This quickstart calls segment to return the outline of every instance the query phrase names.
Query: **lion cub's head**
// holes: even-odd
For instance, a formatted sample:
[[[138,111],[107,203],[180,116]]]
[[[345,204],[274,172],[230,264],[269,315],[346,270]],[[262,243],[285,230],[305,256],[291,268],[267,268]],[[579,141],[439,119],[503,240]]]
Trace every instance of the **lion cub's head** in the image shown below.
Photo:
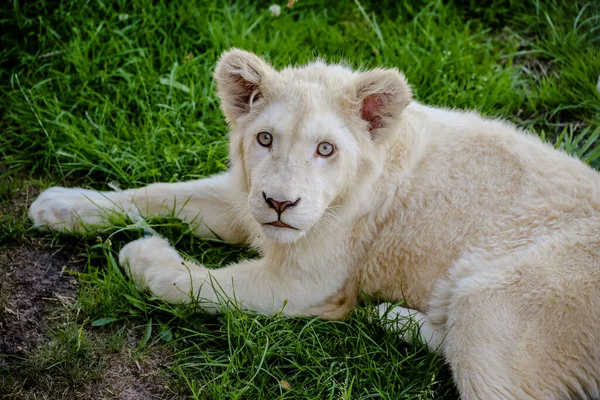
[[[312,228],[333,220],[349,210],[359,211],[362,199],[368,199],[373,177],[380,173],[385,160],[385,145],[397,132],[397,124],[404,108],[411,101],[411,94],[404,76],[395,69],[378,69],[365,72],[355,72],[342,66],[316,62],[300,68],[287,68],[277,71],[256,55],[240,50],[231,50],[222,55],[215,72],[222,109],[231,127],[230,150],[233,167],[243,171],[248,187],[250,211],[269,239],[279,242],[293,242]],[[327,213],[337,214],[337,217],[324,218]]]

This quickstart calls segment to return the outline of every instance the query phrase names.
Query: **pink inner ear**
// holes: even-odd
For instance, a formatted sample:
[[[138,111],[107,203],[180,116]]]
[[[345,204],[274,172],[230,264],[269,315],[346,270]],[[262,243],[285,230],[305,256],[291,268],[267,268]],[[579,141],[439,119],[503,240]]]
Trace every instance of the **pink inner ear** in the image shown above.
[[[248,112],[252,106],[250,104],[252,100],[258,100],[260,97],[260,92],[258,91],[259,85],[253,82],[247,81],[243,76],[238,75],[234,77],[235,81],[235,91],[236,89],[235,98],[235,106],[239,108],[243,112]]]
[[[379,94],[373,94],[365,97],[362,103],[361,112],[361,118],[369,123],[369,132],[373,132],[374,129],[380,128],[383,124],[381,112],[382,100]]]

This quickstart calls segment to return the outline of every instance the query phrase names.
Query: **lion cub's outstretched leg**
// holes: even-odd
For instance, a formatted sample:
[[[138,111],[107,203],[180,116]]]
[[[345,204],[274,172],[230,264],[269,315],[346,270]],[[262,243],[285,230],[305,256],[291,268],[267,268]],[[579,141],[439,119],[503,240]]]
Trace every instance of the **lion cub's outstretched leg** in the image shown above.
[[[438,351],[444,337],[443,332],[436,328],[425,314],[415,310],[403,307],[393,305],[389,303],[383,303],[378,306],[378,312],[380,316],[384,321],[384,325],[391,330],[398,331],[402,339],[408,343],[412,343],[415,333],[418,334],[419,339],[422,343],[427,344],[431,351]],[[416,333],[413,328],[417,329]],[[418,325],[415,328],[414,324]]]
[[[156,183],[143,188],[112,192],[102,192],[78,188],[53,187],[43,191],[30,207],[29,214],[35,225],[61,231],[79,231],[108,225],[111,215],[120,214],[140,213],[143,217],[173,215],[196,225],[195,233],[202,237],[213,237],[217,235],[227,242],[240,243],[245,241],[244,235],[237,222],[235,210],[236,204],[243,196],[239,191],[232,172],[204,179],[178,183]]]
[[[287,315],[312,315],[311,310],[325,301],[329,293],[317,290],[320,284],[314,280],[304,279],[305,275],[290,265],[286,273],[281,273],[277,265],[266,258],[245,261],[219,269],[209,269],[182,258],[166,239],[154,236],[133,241],[122,248],[119,257],[120,263],[140,289],[148,289],[155,295],[169,302],[176,303],[193,303],[195,299],[202,310],[212,313],[219,312],[221,304],[227,307],[233,306],[267,315],[271,315],[281,312]]]

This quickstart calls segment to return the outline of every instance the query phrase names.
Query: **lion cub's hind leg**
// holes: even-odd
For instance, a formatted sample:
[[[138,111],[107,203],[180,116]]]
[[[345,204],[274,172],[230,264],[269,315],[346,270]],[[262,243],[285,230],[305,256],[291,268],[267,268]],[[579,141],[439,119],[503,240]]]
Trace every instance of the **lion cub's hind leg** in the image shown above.
[[[457,264],[451,273],[446,286],[439,284],[437,293],[434,293],[435,304],[444,304],[447,332],[443,342],[443,354],[451,368],[462,399],[600,399],[600,243],[594,238],[588,241],[573,241],[569,243],[564,237],[559,245],[535,248],[517,255],[482,263],[477,257]],[[445,294],[445,299],[435,299],[436,294]]]
[[[444,334],[432,324],[431,320],[424,314],[415,310],[399,306],[395,306],[390,303],[383,303],[378,306],[378,313],[384,324],[387,328],[393,331],[397,331],[402,339],[408,343],[412,343],[416,336],[420,342],[428,345],[429,349],[434,352],[438,350],[444,338]]]

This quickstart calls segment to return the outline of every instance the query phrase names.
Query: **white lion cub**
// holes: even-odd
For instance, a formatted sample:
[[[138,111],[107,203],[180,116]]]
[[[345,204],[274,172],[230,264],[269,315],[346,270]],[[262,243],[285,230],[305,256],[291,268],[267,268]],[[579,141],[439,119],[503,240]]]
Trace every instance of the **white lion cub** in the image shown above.
[[[391,319],[390,326],[401,326],[410,314],[420,321],[422,340],[441,350],[451,367],[461,396],[466,399],[547,399],[600,397],[600,175],[579,161],[507,123],[483,118],[476,113],[436,109],[413,102],[405,77],[395,69],[378,69],[362,72],[320,62],[277,71],[256,55],[233,49],[222,56],[215,73],[222,109],[231,127],[230,144],[231,168],[225,173],[202,180],[169,184],[155,184],[139,189],[104,193],[76,188],[50,188],[31,205],[30,216],[36,224],[69,231],[106,223],[105,212],[138,208],[142,215],[159,215],[174,211],[184,220],[203,220],[196,230],[198,236],[217,236],[231,243],[247,243],[261,249],[263,257],[214,271],[185,260],[164,239],[153,237],[133,241],[121,250],[120,261],[137,284],[172,302],[188,302],[191,295],[217,302],[222,292],[235,298],[244,308],[258,312],[341,318],[356,306],[361,290],[383,301],[404,301],[408,308],[380,306],[381,315]],[[207,305],[208,312],[219,308]]]

